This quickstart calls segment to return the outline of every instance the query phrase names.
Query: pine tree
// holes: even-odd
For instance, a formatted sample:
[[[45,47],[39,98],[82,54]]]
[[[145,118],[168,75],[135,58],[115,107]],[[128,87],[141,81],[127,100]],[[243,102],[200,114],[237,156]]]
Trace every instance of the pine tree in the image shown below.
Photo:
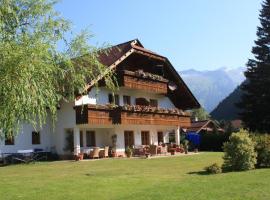
[[[240,114],[246,128],[252,131],[266,132],[270,133],[270,48],[270,0],[265,0],[262,4],[262,9],[260,12],[259,20],[261,25],[257,29],[257,35],[258,39],[255,41],[255,45],[252,49],[252,54],[253,52],[255,58],[248,61],[247,66],[247,71],[244,73],[247,79],[246,83],[242,87],[243,93],[242,97],[241,102],[239,106],[242,110]]]

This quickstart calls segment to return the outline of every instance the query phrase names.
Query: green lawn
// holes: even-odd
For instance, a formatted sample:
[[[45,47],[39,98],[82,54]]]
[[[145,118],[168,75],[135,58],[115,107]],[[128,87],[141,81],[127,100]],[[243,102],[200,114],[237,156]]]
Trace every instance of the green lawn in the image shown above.
[[[95,161],[79,162],[67,161],[59,162],[41,163],[3,167],[0,167],[0,200],[11,199],[38,199],[62,199],[66,200],[85,199],[141,199],[145,200],[150,199],[170,200],[177,199],[189,200],[190,199],[199,200],[203,199],[208,200],[231,199],[247,200],[251,199],[266,200],[270,200],[270,169],[263,169],[244,172],[237,172],[214,175],[207,175],[201,172],[204,167],[215,162],[222,163],[222,153],[202,153],[198,155],[151,159],[113,159]]]

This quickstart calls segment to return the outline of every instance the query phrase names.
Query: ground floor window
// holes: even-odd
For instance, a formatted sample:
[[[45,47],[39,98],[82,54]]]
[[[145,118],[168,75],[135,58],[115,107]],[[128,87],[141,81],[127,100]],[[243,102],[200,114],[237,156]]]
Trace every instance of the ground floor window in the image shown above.
[[[150,145],[150,136],[148,135],[150,135],[149,132],[150,131],[142,131],[141,134],[141,139],[142,145]]]
[[[5,145],[14,145],[15,141],[13,134],[9,134],[11,135],[6,135],[5,140]]]
[[[175,143],[176,142],[175,133],[174,132],[170,132],[169,135],[169,143]]]
[[[124,135],[125,145],[126,149],[128,147],[130,147],[134,145],[134,135],[133,131],[124,131]]]
[[[32,133],[32,144],[35,145],[42,143],[40,141],[40,132],[34,131]]]
[[[158,133],[157,131],[158,144],[163,143],[164,143],[163,132],[159,131]]]
[[[86,131],[86,145],[87,147],[91,147],[96,146],[96,144],[95,131]]]

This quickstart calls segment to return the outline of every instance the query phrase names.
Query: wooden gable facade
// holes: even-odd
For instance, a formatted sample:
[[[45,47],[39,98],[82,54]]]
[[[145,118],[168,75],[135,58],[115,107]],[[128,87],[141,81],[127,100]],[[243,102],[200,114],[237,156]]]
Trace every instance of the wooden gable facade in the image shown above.
[[[120,107],[114,108],[106,106],[100,106],[86,105],[84,110],[81,105],[76,107],[76,120],[77,124],[130,124],[153,125],[168,125],[188,127],[190,126],[190,115],[182,111],[200,107],[200,105],[187,86],[173,67],[167,58],[144,48],[142,44],[137,40],[133,40],[131,41],[114,46],[99,54],[99,59],[102,64],[108,66],[108,70],[112,70],[115,72],[118,83],[119,86],[127,89],[132,89],[164,95],[168,97],[173,103],[177,110],[167,110],[160,108],[152,108],[146,107],[142,109],[133,106],[129,107]],[[104,85],[101,75],[95,81],[99,82],[100,86]],[[91,82],[88,86],[89,90],[93,86],[94,82]]]

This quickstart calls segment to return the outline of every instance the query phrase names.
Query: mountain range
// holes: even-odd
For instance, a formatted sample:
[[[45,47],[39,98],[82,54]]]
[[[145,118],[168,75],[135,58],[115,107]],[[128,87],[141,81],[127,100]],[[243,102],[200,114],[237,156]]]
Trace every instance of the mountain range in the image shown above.
[[[185,70],[179,72],[181,76],[192,92],[201,104],[209,113],[215,109],[221,101],[227,97],[230,94],[243,82],[245,78],[243,72],[245,69],[244,67],[230,68],[223,67],[215,70],[207,70],[201,71],[193,69]]]
[[[240,86],[237,87],[234,91],[218,104],[218,106],[210,113],[211,117],[217,120],[232,120],[239,119],[239,118],[238,114],[240,113],[240,109],[235,105],[240,102],[242,93],[241,86],[241,85],[245,83],[244,81]]]

